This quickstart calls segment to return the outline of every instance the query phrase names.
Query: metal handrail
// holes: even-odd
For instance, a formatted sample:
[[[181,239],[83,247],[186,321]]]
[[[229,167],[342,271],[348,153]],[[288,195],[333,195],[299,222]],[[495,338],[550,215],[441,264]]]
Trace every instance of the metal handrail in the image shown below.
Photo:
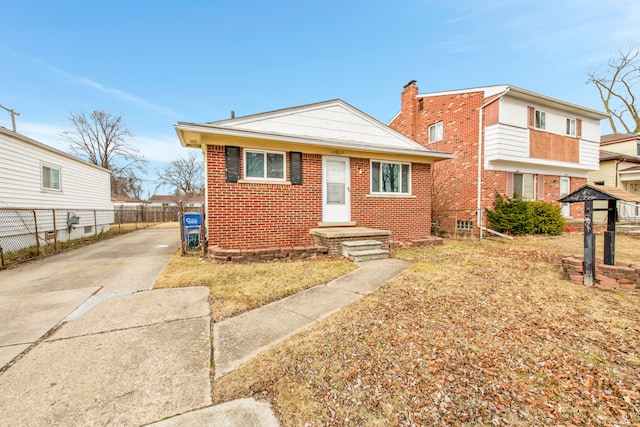
[[[640,223],[640,204],[632,202],[628,202],[619,200],[617,205],[618,207],[618,219],[622,221],[631,221],[635,223]]]

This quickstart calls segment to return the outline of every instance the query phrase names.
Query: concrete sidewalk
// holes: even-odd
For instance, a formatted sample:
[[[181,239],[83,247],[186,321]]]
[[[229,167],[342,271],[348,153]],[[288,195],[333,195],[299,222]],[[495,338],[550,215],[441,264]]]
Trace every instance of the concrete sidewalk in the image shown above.
[[[214,350],[215,378],[217,379],[232,371],[255,355],[294,334],[314,322],[318,322],[352,302],[374,291],[381,285],[408,267],[411,263],[396,259],[384,259],[359,263],[359,268],[325,285],[320,285],[271,304],[214,324]]]
[[[81,252],[73,252],[4,272],[0,276],[0,363],[0,398],[0,417],[3,425],[139,425],[176,426],[207,425],[275,427],[278,421],[267,403],[245,398],[211,407],[211,322],[209,310],[209,289],[205,287],[150,290],[157,276],[175,249],[175,236],[164,231],[145,230],[129,236],[94,245]],[[399,260],[389,259],[360,263],[358,269],[333,281],[214,325],[214,357],[216,379],[231,371],[250,358],[378,288],[383,283],[405,269],[410,263]]]

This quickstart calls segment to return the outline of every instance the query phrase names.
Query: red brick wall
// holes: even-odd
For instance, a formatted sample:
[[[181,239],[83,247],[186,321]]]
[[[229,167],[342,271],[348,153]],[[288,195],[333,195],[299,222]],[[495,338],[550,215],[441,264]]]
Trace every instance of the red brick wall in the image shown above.
[[[302,160],[303,174],[303,185],[236,183],[227,183],[225,172],[225,154],[223,146],[207,146],[207,167],[208,215],[207,222],[210,247],[218,247],[224,249],[249,249],[314,245],[309,229],[317,227],[322,218],[322,156],[314,154],[303,154]],[[431,223],[430,203],[431,193],[431,165],[412,164],[412,191],[416,198],[370,197],[370,159],[352,158],[350,162],[351,172],[351,218],[359,226],[391,230],[393,241],[406,243],[429,236]]]
[[[451,232],[455,226],[455,219],[466,221],[476,219],[477,195],[479,108],[487,101],[483,96],[483,92],[470,92],[438,96],[418,97],[418,87],[413,84],[404,88],[401,100],[402,112],[392,120],[389,126],[428,148],[452,153],[456,155],[455,159],[438,162],[433,165],[433,217],[439,221],[442,229]],[[507,173],[503,171],[482,170],[482,187],[481,196],[482,206],[491,209],[496,193],[506,195],[507,185]],[[557,203],[560,193],[559,176],[544,176],[544,201]],[[443,121],[443,141],[428,143],[428,126]],[[571,177],[571,192],[586,184],[586,179],[582,179]],[[571,216],[578,218],[582,217],[583,207],[574,203],[571,207]],[[422,109],[418,107],[418,99],[421,99]]]
[[[430,207],[431,199],[431,165],[411,164],[412,177],[411,188],[413,197],[386,197],[370,196],[370,159],[351,158],[351,218],[360,226],[392,231],[391,240],[395,242],[402,242],[407,243],[413,240],[428,238],[431,232],[431,211]],[[362,173],[358,173],[358,167],[362,168]]]

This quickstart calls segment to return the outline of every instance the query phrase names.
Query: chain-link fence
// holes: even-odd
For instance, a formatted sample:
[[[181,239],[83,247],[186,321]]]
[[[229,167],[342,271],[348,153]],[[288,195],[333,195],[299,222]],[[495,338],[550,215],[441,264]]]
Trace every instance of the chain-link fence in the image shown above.
[[[58,252],[82,240],[100,239],[115,234],[146,227],[153,224],[165,222],[177,222],[179,218],[177,206],[159,207],[137,206],[139,207],[119,207],[113,210],[107,210],[40,208],[0,208],[0,269],[45,255]]]

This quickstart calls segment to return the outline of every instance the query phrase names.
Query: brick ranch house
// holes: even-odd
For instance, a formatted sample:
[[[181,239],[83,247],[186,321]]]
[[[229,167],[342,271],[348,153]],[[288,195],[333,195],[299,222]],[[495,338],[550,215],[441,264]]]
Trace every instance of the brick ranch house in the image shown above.
[[[405,85],[401,97],[401,110],[389,123],[390,127],[430,149],[451,152],[457,157],[453,160],[435,164],[433,171],[433,219],[442,230],[447,232],[462,231],[479,233],[478,224],[486,227],[483,211],[486,207],[491,208],[496,194],[511,197],[516,193],[525,199],[557,203],[559,199],[586,184],[588,172],[599,168],[600,121],[608,116],[604,113],[509,85],[501,85],[423,94],[419,94],[415,80]],[[561,211],[566,218],[583,218],[583,204],[564,204]]]
[[[431,169],[434,162],[453,158],[451,154],[424,147],[339,99],[324,102],[202,124],[180,122],[175,127],[182,146],[201,149],[205,157],[207,222],[210,256],[218,260],[256,259],[250,255],[264,254],[263,258],[293,256],[297,253],[317,250],[317,246],[330,247],[330,253],[340,251],[332,243],[331,231],[347,240],[373,238],[384,241],[385,246],[431,241]]]

